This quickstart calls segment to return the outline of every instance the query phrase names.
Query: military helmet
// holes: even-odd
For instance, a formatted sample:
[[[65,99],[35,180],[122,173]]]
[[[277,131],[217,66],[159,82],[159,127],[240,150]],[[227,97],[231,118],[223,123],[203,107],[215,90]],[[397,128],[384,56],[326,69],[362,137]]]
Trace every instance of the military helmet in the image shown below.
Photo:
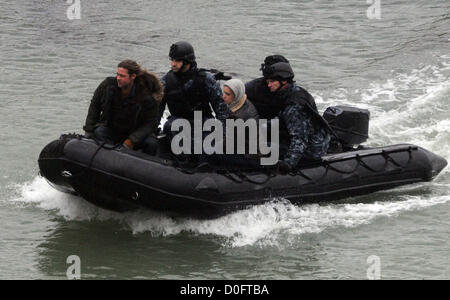
[[[194,49],[190,43],[184,41],[180,41],[171,45],[169,55],[170,58],[174,60],[179,60],[184,61],[188,63],[192,63],[195,62],[195,56]]]
[[[277,80],[288,81],[293,79],[295,75],[289,63],[283,62],[279,62],[269,66],[265,66],[263,70],[263,74],[265,79],[272,79]]]
[[[280,55],[269,55],[271,56],[267,56],[264,61],[261,65],[260,71],[262,71],[264,76],[265,73],[265,69],[270,66],[276,63],[280,62],[284,62],[289,63],[289,62],[284,56]]]

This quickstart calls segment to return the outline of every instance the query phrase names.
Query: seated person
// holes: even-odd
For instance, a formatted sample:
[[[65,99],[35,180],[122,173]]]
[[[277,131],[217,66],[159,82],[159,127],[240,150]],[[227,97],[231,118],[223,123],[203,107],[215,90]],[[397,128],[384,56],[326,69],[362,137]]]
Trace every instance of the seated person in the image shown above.
[[[245,84],[246,91],[247,97],[253,104],[256,108],[261,119],[265,119],[269,120],[278,117],[277,113],[278,109],[274,110],[273,108],[275,104],[272,100],[273,95],[267,85],[266,79],[264,78],[264,72],[267,68],[276,63],[281,62],[290,63],[284,56],[280,55],[271,55],[266,57],[260,69],[263,73],[263,77],[258,78],[250,81]],[[309,101],[312,108],[318,111],[313,97],[304,89],[299,86],[295,88],[305,94],[302,96]]]
[[[263,68],[263,72],[267,87],[270,93],[267,97],[266,107],[271,113],[279,118],[280,122],[279,136],[280,140],[280,153],[282,158],[278,163],[278,170],[283,173],[288,173],[298,165],[300,161],[307,161],[320,160],[322,156],[326,154],[330,143],[331,130],[325,120],[319,115],[312,96],[303,89],[298,87],[293,79],[295,75],[289,63],[283,62],[279,62]]]
[[[225,82],[223,90],[223,97],[224,101],[227,105],[231,112],[234,119],[243,119],[244,121],[250,119],[254,119],[258,120],[259,116],[257,110],[247,97],[245,90],[245,85],[241,80],[237,79],[232,79]]]
[[[222,100],[222,92],[219,84],[210,73],[200,69],[198,69],[195,56],[194,49],[190,43],[182,41],[174,44],[170,47],[169,57],[171,61],[171,69],[162,79],[164,87],[164,96],[159,109],[158,124],[167,105],[170,115],[163,128],[164,133],[172,135],[171,129],[171,125],[174,120],[178,118],[182,118],[190,121],[194,121],[194,111],[201,111],[203,119],[213,118],[211,107],[214,111],[217,119],[222,120],[229,118],[230,113],[226,105]]]
[[[223,100],[227,105],[231,114],[231,118],[245,122],[252,119],[254,120],[254,127],[256,130],[252,131],[247,127],[240,133],[245,132],[245,143],[240,144],[237,137],[239,129],[232,127],[224,127],[224,139],[226,142],[226,133],[230,128],[234,131],[233,136],[234,154],[213,155],[208,157],[204,157],[204,160],[217,165],[228,166],[251,168],[257,168],[259,164],[258,156],[253,156],[249,155],[249,143],[254,143],[253,146],[257,147],[258,138],[257,140],[257,122],[259,117],[255,107],[253,105],[247,98],[245,91],[245,85],[240,79],[230,79],[224,83],[223,92]]]
[[[130,149],[138,149],[142,148],[144,152],[154,155],[157,149],[157,140],[155,136],[158,128],[158,104],[161,100],[163,91],[161,82],[156,76],[142,69],[135,61],[129,60],[125,60],[118,64],[117,77],[108,77],[97,87],[90,104],[84,128],[86,137],[93,137],[99,141],[111,144],[117,144],[121,143],[126,147]]]

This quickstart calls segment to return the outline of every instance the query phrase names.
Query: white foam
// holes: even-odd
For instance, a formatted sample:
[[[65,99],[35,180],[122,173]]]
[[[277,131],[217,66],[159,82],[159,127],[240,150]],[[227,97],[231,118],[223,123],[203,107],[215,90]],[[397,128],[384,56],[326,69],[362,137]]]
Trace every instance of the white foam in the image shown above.
[[[392,77],[383,82],[375,82],[369,87],[361,93],[361,101],[368,104],[372,107],[379,107],[381,111],[385,111],[387,106],[392,106],[396,109],[412,108],[416,105],[422,105],[424,100],[422,96],[428,95],[432,92],[449,86],[450,81],[448,77],[450,72],[450,66],[444,62],[436,66],[425,66],[419,69],[415,69],[408,73],[400,73],[398,74],[392,73]]]
[[[198,223],[186,223],[185,226],[191,230],[195,229],[199,233],[210,233],[224,236],[227,240],[227,244],[233,247],[238,247],[250,245],[273,246],[283,246],[288,245],[306,233],[319,233],[327,229],[340,226],[347,227],[355,227],[372,222],[375,218],[395,216],[405,211],[415,210],[450,201],[450,195],[431,199],[425,199],[418,197],[408,197],[407,201],[391,202],[384,202],[368,204],[347,204],[322,206],[316,205],[295,206],[285,201],[258,206],[223,217],[219,219],[205,222],[200,227]]]
[[[370,138],[366,144],[370,146],[377,146],[401,143],[410,143],[419,145],[444,157],[448,160],[450,159],[450,135],[448,115],[448,103],[450,99],[450,56],[441,56],[439,64],[432,66],[423,66],[406,73],[396,73],[392,71],[391,78],[378,82],[374,82],[365,89],[356,90],[353,92],[343,88],[335,90],[328,100],[329,105],[349,105],[369,109],[371,115],[369,133]]]
[[[448,118],[448,101],[450,98],[450,80],[435,85],[426,87],[424,94],[412,99],[398,108],[379,113],[371,120],[370,127],[370,134],[372,141],[379,145],[403,143],[409,143],[418,145],[436,153],[450,161],[450,121]]]
[[[12,201],[35,205],[42,209],[51,211],[67,220],[97,220],[101,221],[114,220],[124,225],[126,230],[130,230],[135,234],[145,233],[154,236],[173,236],[185,233],[196,235],[211,235],[219,239],[225,247],[259,246],[264,247],[270,246],[283,247],[294,244],[306,233],[319,233],[327,229],[339,227],[355,227],[364,224],[369,224],[375,219],[381,217],[392,217],[406,211],[421,209],[450,201],[450,195],[427,198],[415,196],[399,196],[405,201],[399,201],[352,204],[309,205],[295,206],[285,200],[280,200],[246,209],[212,220],[198,220],[183,218],[173,218],[157,213],[144,210],[123,214],[106,211],[98,208],[79,198],[59,192],[50,187],[43,178],[37,177],[32,182],[24,184],[19,188],[20,196]]]
[[[17,190],[18,196],[10,201],[12,202],[37,205],[36,206],[44,210],[55,211],[60,216],[61,216],[67,220],[91,220],[98,217],[101,214],[102,210],[92,205],[78,197],[60,192],[51,187],[43,177],[36,177],[35,179],[22,185],[17,186]],[[108,213],[105,210],[104,213]]]

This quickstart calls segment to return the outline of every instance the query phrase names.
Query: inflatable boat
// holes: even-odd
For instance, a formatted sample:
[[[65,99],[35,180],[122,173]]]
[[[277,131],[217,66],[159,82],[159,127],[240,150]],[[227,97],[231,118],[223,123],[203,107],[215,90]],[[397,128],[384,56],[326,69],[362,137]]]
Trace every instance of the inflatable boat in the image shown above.
[[[102,208],[122,212],[144,207],[174,215],[180,215],[198,218],[212,218],[253,205],[262,204],[277,198],[287,199],[295,204],[337,200],[347,197],[366,194],[417,182],[433,180],[448,163],[445,159],[416,145],[404,144],[375,148],[367,148],[361,147],[340,153],[326,155],[321,161],[301,165],[289,174],[279,174],[276,169],[264,167],[247,169],[211,165],[207,163],[185,163],[167,156],[150,156],[141,152],[97,142],[79,135],[63,135],[43,148],[38,161],[41,175],[56,189],[77,195]]]

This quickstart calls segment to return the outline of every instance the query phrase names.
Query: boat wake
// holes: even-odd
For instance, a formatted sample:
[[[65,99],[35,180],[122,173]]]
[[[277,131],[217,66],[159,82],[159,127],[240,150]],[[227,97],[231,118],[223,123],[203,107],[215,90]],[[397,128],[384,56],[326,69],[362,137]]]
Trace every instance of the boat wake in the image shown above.
[[[389,79],[371,83],[368,87],[363,89],[351,90],[343,88],[335,90],[332,94],[326,97],[327,103],[321,103],[322,107],[338,104],[354,106],[367,109],[371,112],[368,146],[381,146],[389,144],[408,143],[419,145],[449,160],[450,156],[450,121],[448,117],[448,104],[450,100],[450,54],[439,57],[440,62],[435,65],[425,65],[405,73],[397,73],[393,71]],[[318,95],[317,98],[323,102],[324,96]],[[442,172],[448,172],[448,168]]]
[[[280,198],[268,204],[255,206],[212,220],[198,220],[182,218],[172,218],[162,214],[145,210],[121,214],[104,210],[90,204],[81,198],[61,193],[49,186],[45,179],[38,177],[31,181],[16,187],[16,197],[10,201],[40,208],[66,220],[93,221],[115,220],[134,234],[149,234],[153,236],[174,236],[184,233],[195,235],[208,235],[219,237],[220,243],[227,247],[260,246],[282,246],[296,242],[308,233],[316,234],[338,227],[351,228],[372,223],[379,218],[391,218],[407,212],[450,202],[450,184],[447,179],[449,172],[448,166],[434,182],[417,184],[354,199],[349,199],[337,204],[295,206]],[[429,66],[418,69],[406,74],[395,74],[385,82],[375,83],[366,89],[354,92],[339,90],[334,98],[327,99],[336,104],[353,105],[369,109],[372,113],[370,133],[373,146],[405,142],[417,144],[433,151],[450,160],[450,122],[447,118],[450,95],[450,57],[445,56],[442,65],[437,67]]]
[[[202,235],[215,236],[224,247],[243,247],[247,246],[270,247],[284,247],[296,244],[304,234],[317,234],[327,230],[339,227],[352,228],[373,222],[377,218],[397,216],[405,212],[422,209],[432,206],[449,202],[450,196],[423,195],[423,190],[432,185],[440,185],[433,183],[425,183],[396,189],[394,194],[388,191],[377,193],[377,202],[364,203],[364,197],[357,203],[350,203],[351,199],[345,203],[321,205],[316,204],[300,206],[296,206],[283,199],[276,199],[271,203],[255,206],[212,220],[198,220],[183,218],[173,218],[160,213],[143,210],[121,214],[104,210],[90,204],[81,198],[56,191],[42,177],[37,177],[32,181],[17,187],[17,197],[10,201],[26,205],[32,205],[49,212],[68,221],[117,221],[125,230],[129,230],[134,234],[149,234],[153,236],[175,236],[181,234]]]

